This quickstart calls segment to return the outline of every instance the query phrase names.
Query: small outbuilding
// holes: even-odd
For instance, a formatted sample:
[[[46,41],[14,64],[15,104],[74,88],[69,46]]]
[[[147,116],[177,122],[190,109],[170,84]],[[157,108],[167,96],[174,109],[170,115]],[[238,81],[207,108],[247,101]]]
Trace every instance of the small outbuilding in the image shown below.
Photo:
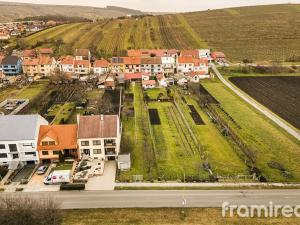
[[[131,167],[131,158],[130,153],[128,154],[123,154],[118,156],[118,169],[122,171],[128,171]]]

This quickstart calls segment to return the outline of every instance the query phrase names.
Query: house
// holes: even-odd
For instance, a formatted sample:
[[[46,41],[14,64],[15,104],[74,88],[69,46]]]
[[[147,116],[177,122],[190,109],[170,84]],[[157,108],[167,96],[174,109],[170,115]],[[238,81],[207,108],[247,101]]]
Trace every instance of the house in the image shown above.
[[[124,63],[124,57],[113,57],[112,56],[111,61],[109,65],[109,68],[112,73],[121,73],[125,72],[125,69],[126,67]]]
[[[209,62],[211,59],[211,53],[210,49],[199,49],[199,58],[204,58],[208,59]]]
[[[27,75],[29,77],[34,77],[38,75],[39,73],[39,59],[37,58],[32,58],[34,59],[29,58],[25,58],[27,59],[24,59],[22,63],[22,67],[23,73]]]
[[[52,27],[50,26],[56,26],[57,24],[57,22],[53,20],[50,20],[46,22],[46,26]]]
[[[177,72],[180,73],[188,73],[193,71],[194,69],[194,57],[188,56],[190,57],[178,57],[177,68]]]
[[[194,62],[194,67],[193,72],[200,72],[206,74],[210,73],[209,72],[209,70],[208,59],[206,58],[198,58],[200,59],[195,58],[193,62]]]
[[[141,72],[144,73],[152,73],[150,74],[163,73],[164,71],[162,65],[162,58],[160,57],[148,57],[146,58],[141,58]]]
[[[166,75],[174,74],[176,65],[176,57],[172,56],[162,56],[161,58],[162,62],[162,66],[163,70]]]
[[[21,74],[22,72],[22,64],[21,58],[20,58],[16,56],[7,56],[3,58],[1,63],[2,67],[2,68],[4,75],[9,76],[16,76]]]
[[[106,77],[106,78],[104,82],[104,85],[106,89],[110,90],[114,90],[116,86],[115,77],[114,75],[110,74]]]
[[[52,75],[53,74],[56,67],[56,61],[54,57],[51,57],[47,54],[41,54],[39,58],[39,75],[46,77],[48,77]]]
[[[79,155],[77,147],[77,125],[70,124],[72,125],[44,125],[40,126],[37,145],[38,152],[39,154],[39,158],[42,163],[48,163],[52,162],[59,161],[60,154],[66,159],[75,159],[73,160],[79,159]]]
[[[54,53],[52,48],[42,48],[38,50],[38,54],[41,56],[49,56],[50,57]]]
[[[156,81],[154,80],[146,80],[142,81],[142,87],[145,89],[151,89],[156,88]]]
[[[141,68],[141,58],[139,57],[123,57],[123,61],[125,66],[125,73],[136,73],[140,72]]]
[[[180,53],[180,57],[186,57],[199,58],[199,51],[197,50],[182,50]]]
[[[90,74],[91,70],[91,65],[89,60],[75,60],[74,68],[75,72],[75,74],[79,75],[80,76],[86,75]]]
[[[206,73],[203,71],[199,71],[201,72],[191,72],[186,75],[189,77],[189,78],[191,82],[196,83],[200,83],[198,82],[202,79],[209,78],[211,77]]]
[[[168,83],[164,75],[162,74],[158,74],[156,77],[159,84],[159,86],[164,87],[168,87]]]
[[[78,122],[78,145],[81,157],[88,156],[94,159],[109,160],[116,160],[118,156],[120,150],[121,134],[121,126],[120,121],[118,115],[97,115],[93,116],[79,116],[77,120]]]
[[[212,52],[211,55],[211,56],[214,61],[221,62],[225,62],[225,58],[226,58],[225,54],[222,52],[214,51],[216,52]]]
[[[126,171],[130,170],[131,166],[131,157],[130,153],[126,154],[123,154],[118,156],[118,169],[122,171]]]
[[[24,165],[31,164],[37,164],[39,161],[37,149],[37,143],[38,139],[39,129],[41,125],[47,125],[48,123],[44,118],[38,115],[8,115],[4,116],[0,116],[0,165],[9,165],[13,163],[19,164],[20,163]]]
[[[24,75],[25,73],[28,77],[43,76],[50,76],[54,71],[56,65],[55,64],[55,59],[47,56],[40,56],[39,58],[27,59],[25,59],[22,63],[22,67]]]
[[[66,56],[60,59],[59,67],[61,72],[68,73],[74,73],[75,71],[75,57],[71,56]]]
[[[76,49],[74,54],[76,62],[77,60],[81,61],[84,60],[88,60],[90,63],[91,59],[91,53],[89,49]]]
[[[4,31],[0,31],[0,40],[6,40],[10,39],[10,35],[9,32]]]
[[[143,73],[125,73],[125,81],[133,81],[142,80],[143,77]]]
[[[22,58],[23,62],[25,60],[29,60],[36,59],[37,57],[37,51],[35,50],[24,50],[22,53]]]
[[[93,67],[94,74],[99,75],[100,75],[104,74],[108,72],[109,64],[110,63],[106,60],[102,58],[103,59],[97,60],[95,61]]]

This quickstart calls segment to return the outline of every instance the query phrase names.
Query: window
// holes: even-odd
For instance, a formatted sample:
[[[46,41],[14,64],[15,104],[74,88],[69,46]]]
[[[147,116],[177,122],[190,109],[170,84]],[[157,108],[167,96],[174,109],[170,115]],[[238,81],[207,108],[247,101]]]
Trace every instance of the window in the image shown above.
[[[5,153],[1,153],[0,156],[0,158],[7,158],[7,154]]]
[[[93,140],[93,145],[98,146],[96,145],[101,145],[101,140]]]
[[[9,144],[10,153],[11,152],[17,152],[17,145],[15,144]]]
[[[53,155],[59,155],[59,152],[61,151],[53,151]]]
[[[36,152],[25,152],[25,155],[29,155],[36,156]]]
[[[13,159],[18,159],[19,157],[19,155],[17,154],[13,154]]]
[[[23,147],[34,147],[33,143],[25,143],[24,142]]]
[[[101,154],[101,149],[94,149],[93,152],[95,154]]]
[[[48,155],[49,154],[48,151],[42,151],[42,155]]]
[[[0,144],[0,149],[5,149],[5,145],[4,144]]]
[[[49,141],[49,145],[55,145],[55,141]]]
[[[43,141],[42,144],[42,146],[48,146],[48,142],[47,141]]]
[[[89,146],[89,141],[81,141],[81,146]]]

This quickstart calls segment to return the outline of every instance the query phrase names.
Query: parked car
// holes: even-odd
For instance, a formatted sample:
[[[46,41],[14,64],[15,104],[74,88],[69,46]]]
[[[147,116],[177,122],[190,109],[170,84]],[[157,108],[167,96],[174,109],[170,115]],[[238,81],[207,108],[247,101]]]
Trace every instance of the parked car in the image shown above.
[[[44,184],[56,184],[69,183],[71,179],[71,170],[57,170],[55,171],[54,171],[48,176],[44,179]]]
[[[47,166],[40,166],[37,171],[38,176],[39,175],[41,175],[45,174],[48,168]]]

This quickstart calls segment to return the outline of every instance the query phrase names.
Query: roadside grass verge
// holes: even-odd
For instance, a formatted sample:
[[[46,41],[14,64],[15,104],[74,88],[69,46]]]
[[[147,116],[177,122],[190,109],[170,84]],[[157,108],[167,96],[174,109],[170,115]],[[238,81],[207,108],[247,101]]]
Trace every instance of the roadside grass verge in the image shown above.
[[[222,217],[222,210],[219,208],[184,208],[185,212],[183,216],[182,212],[182,208],[155,208],[151,209],[143,208],[132,208],[130,209],[96,209],[74,210],[63,210],[62,213],[63,218],[62,225],[113,225],[141,225],[139,224],[148,225],[171,225],[169,224],[177,225],[181,224],[188,225],[214,225],[218,224],[229,225],[235,224],[252,225],[262,224],[267,225],[295,225],[299,224],[299,218],[294,217],[290,218],[279,217],[277,218],[239,218],[235,216],[232,218],[226,217]]]

